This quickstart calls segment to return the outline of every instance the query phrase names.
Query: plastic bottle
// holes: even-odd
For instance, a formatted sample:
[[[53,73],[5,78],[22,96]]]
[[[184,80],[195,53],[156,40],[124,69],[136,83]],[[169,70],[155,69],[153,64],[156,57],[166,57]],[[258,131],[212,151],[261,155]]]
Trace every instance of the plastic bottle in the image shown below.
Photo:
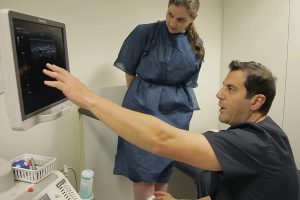
[[[81,173],[81,178],[80,187],[79,196],[83,199],[91,199],[93,195],[92,194],[92,188],[94,172],[92,170],[86,169],[88,170],[83,170]]]

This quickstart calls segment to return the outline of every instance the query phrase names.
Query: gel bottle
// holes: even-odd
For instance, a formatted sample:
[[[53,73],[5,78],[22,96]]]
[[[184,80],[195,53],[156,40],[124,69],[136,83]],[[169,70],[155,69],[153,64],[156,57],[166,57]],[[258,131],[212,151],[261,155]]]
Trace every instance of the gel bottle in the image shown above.
[[[88,170],[83,170],[81,174],[81,178],[80,187],[79,195],[82,199],[86,199],[89,200],[93,198],[92,189],[93,180],[94,172],[92,170],[86,169]]]

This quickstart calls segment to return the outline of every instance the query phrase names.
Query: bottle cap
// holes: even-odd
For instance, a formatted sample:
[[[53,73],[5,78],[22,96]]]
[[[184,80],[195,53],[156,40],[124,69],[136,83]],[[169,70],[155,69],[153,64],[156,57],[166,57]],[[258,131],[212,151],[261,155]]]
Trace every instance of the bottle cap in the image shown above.
[[[83,178],[87,178],[88,179],[93,178],[94,174],[95,173],[91,170],[87,169],[88,170],[83,170],[81,174],[81,175]]]

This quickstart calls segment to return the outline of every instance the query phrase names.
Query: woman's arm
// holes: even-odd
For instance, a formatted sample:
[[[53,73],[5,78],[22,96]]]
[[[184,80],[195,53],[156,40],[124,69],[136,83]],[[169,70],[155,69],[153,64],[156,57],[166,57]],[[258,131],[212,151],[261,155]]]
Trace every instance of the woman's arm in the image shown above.
[[[126,73],[125,75],[126,77],[126,82],[128,89],[129,87],[132,83],[136,77],[136,76]]]

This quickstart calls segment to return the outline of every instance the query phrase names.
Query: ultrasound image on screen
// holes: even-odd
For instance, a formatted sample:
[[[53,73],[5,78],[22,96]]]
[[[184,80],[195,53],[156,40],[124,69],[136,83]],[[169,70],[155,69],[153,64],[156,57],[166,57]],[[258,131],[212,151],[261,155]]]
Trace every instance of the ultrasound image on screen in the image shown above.
[[[57,60],[56,51],[57,53],[55,42],[54,40],[36,39],[35,38],[30,40],[31,50],[31,55],[33,64],[34,63],[44,62],[50,60],[56,61]]]
[[[18,66],[17,70],[19,74],[19,78],[18,82],[19,86],[19,94],[22,100],[21,105],[23,106],[22,111],[22,118],[25,119],[30,117],[35,114],[44,110],[51,105],[65,98],[65,97],[61,92],[56,89],[45,86],[43,81],[50,78],[46,76],[42,73],[43,68],[45,68],[46,63],[52,63],[62,67],[66,66],[65,44],[63,32],[63,28],[48,25],[14,19],[13,23],[14,27],[17,58],[18,60]]]

